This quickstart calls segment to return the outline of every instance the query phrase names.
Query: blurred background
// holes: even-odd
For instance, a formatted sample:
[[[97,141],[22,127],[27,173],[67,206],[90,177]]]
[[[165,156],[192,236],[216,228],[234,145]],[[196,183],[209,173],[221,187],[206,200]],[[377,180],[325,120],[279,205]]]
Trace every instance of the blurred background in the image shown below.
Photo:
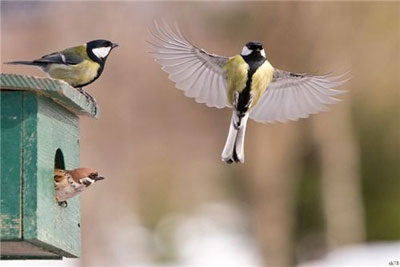
[[[1,62],[35,58],[98,38],[108,39],[122,45],[111,53],[101,78],[86,88],[97,100],[101,108],[100,120],[81,117],[81,165],[97,168],[107,179],[82,195],[82,257],[76,260],[25,262],[23,266],[291,266],[387,266],[400,260],[400,126],[400,3],[391,2],[336,2],[151,2],[7,2],[1,1]],[[238,54],[246,41],[257,40],[263,42],[269,61],[277,68],[303,73],[341,73],[350,69],[352,79],[341,88],[348,91],[341,103],[330,107],[330,111],[297,122],[264,125],[250,121],[247,133],[245,165],[224,165],[220,156],[228,130],[231,111],[209,108],[185,97],[147,53],[146,40],[156,18],[180,24],[182,32],[195,44],[209,52],[227,56]],[[39,69],[22,66],[1,65],[2,72],[45,76]],[[22,266],[20,262],[9,261],[3,266]]]

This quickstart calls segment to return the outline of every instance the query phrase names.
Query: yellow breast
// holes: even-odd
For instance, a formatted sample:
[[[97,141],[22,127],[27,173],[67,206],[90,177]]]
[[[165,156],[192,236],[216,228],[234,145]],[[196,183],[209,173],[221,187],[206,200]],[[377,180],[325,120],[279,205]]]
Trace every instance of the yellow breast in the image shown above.
[[[97,72],[100,66],[97,62],[86,60],[81,63],[76,65],[52,64],[48,70],[48,74],[51,78],[63,80],[69,84],[74,87],[88,83],[97,77]]]
[[[224,70],[227,76],[227,94],[230,105],[233,105],[234,98],[234,94],[236,91],[241,92],[245,88],[247,79],[247,75],[249,66],[240,55],[231,57],[225,65]]]
[[[271,64],[267,61],[265,61],[256,71],[253,75],[252,79],[251,88],[251,92],[253,95],[253,102],[251,106],[250,105],[250,109],[256,105],[266,90],[273,77],[274,69]]]
[[[224,67],[224,70],[227,76],[227,94],[230,105],[233,105],[234,97],[236,92],[240,92],[245,89],[248,76],[249,66],[243,58],[243,57],[239,55],[230,58],[227,63]],[[271,82],[273,75],[274,69],[271,64],[266,60],[255,72],[252,77],[251,88],[251,92],[253,95],[253,102],[250,109],[256,105],[259,100],[266,90],[267,86]]]

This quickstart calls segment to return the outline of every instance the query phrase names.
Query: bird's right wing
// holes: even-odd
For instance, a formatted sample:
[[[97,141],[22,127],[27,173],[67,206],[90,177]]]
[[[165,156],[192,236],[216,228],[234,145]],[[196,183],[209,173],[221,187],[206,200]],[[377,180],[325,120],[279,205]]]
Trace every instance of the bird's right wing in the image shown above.
[[[256,121],[268,123],[279,122],[286,122],[290,120],[296,121],[300,118],[305,118],[313,114],[326,110],[326,105],[330,104],[334,104],[340,101],[335,96],[345,93],[345,91],[333,89],[344,84],[347,80],[342,80],[343,75],[335,77],[324,75],[317,76],[315,75],[301,74],[275,69],[272,81],[268,86],[265,92],[258,103],[250,113],[250,117]]]
[[[156,32],[151,32],[152,36],[152,40],[147,42],[151,45],[151,51],[149,52],[162,67],[163,70],[169,73],[169,79],[175,82],[177,88],[183,90],[186,96],[194,98],[197,102],[206,104],[207,106],[221,108],[228,106],[226,87],[226,77],[223,68],[229,58],[207,53],[203,50],[196,47],[184,38],[177,26],[173,31],[165,22],[161,25],[155,22]]]

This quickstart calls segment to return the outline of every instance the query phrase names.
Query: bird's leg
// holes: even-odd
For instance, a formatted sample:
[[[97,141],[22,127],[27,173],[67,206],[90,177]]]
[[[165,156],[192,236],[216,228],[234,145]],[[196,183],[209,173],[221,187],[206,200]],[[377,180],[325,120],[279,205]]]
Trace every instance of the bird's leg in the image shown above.
[[[83,87],[79,87],[78,90],[81,93],[85,96],[88,102],[92,102],[94,105],[94,114],[98,113],[97,112],[97,103],[94,97],[92,97],[86,90],[85,91]]]
[[[60,201],[62,202],[58,202],[58,205],[64,208],[66,208],[68,205],[67,201]]]
[[[235,117],[233,121],[235,129],[239,129],[238,128],[240,124],[240,112],[238,112],[237,107],[238,109],[239,93],[239,92],[235,91],[237,92],[234,92],[233,106],[235,110],[237,116]]]
[[[63,200],[65,201],[60,201],[58,197],[59,196],[56,196],[56,200],[59,206],[64,207],[62,208],[66,208],[68,205],[67,201]]]
[[[239,92],[235,91],[234,94],[233,105],[236,110],[238,108],[239,94],[240,96]]]

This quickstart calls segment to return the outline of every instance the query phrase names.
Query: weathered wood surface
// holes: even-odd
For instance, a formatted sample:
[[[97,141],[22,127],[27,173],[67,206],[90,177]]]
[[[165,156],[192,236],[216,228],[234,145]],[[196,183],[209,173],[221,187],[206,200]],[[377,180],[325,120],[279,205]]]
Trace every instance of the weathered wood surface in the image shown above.
[[[21,223],[21,179],[18,178],[22,175],[21,169],[22,165],[21,143],[22,129],[21,123],[22,119],[22,98],[23,92],[1,92],[1,157],[0,161],[1,169],[0,189],[1,194],[0,211],[0,235],[2,239],[9,240],[21,238],[22,234]],[[11,162],[13,164],[7,164]]]
[[[43,93],[38,94],[36,90],[1,90],[1,189],[0,214],[1,258],[43,258],[80,257],[80,202],[78,197],[68,200],[68,208],[62,208],[56,203],[53,179],[56,155],[57,151],[61,151],[63,164],[67,170],[79,167],[79,121],[78,112],[72,112],[71,108],[67,109],[52,97]],[[68,94],[59,94],[64,103],[68,103]],[[81,94],[76,89],[66,87],[65,91],[74,90],[71,94]],[[81,104],[86,105],[86,97]],[[27,246],[32,249],[24,251]],[[2,87],[4,76],[2,75]]]
[[[32,76],[13,74],[8,74],[0,73],[0,86],[1,90],[5,90],[32,91],[50,98],[72,112],[78,115],[85,115],[98,118],[100,110],[98,104],[89,100],[75,88],[72,87],[64,81],[47,78],[40,78]]]
[[[1,252],[1,259],[62,259],[62,257],[54,253],[48,251],[44,249],[40,246],[35,245],[27,241],[2,241]]]
[[[69,200],[67,208],[63,208],[55,203],[55,194],[53,180],[53,176],[56,152],[59,148],[62,152],[66,169],[73,169],[79,167],[80,158],[79,141],[79,119],[76,115],[66,111],[60,106],[56,104],[48,98],[38,97],[38,139],[38,159],[37,181],[40,192],[38,192],[37,214],[47,214],[49,217],[38,215],[37,222],[37,237],[40,241],[48,243],[69,253],[76,256],[80,255],[80,202],[79,197],[75,197]],[[49,203],[49,199],[54,200]]]

